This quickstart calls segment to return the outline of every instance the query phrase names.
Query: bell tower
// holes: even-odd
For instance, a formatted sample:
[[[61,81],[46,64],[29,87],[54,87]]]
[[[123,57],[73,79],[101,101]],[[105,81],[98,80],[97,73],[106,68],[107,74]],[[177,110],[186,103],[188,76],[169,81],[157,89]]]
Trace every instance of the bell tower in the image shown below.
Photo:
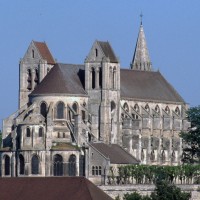
[[[95,41],[91,49],[89,54],[85,60],[85,89],[89,95],[89,110],[92,115],[92,132],[95,136],[97,140],[102,141],[106,143],[116,143],[118,138],[117,133],[119,133],[118,129],[119,123],[119,112],[120,90],[120,65],[118,60],[114,53],[112,48],[109,43],[110,42]]]
[[[45,42],[40,42],[32,41],[27,50],[24,56],[20,61],[19,66],[19,109],[23,106],[28,103],[28,96],[34,89],[42,80],[54,65],[56,63],[55,62]]]

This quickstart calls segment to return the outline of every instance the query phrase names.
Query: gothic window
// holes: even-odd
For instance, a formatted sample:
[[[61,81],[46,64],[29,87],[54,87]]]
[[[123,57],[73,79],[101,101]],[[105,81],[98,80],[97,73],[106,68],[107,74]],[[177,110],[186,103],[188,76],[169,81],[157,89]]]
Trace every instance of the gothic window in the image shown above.
[[[47,106],[45,102],[42,102],[40,106],[40,113],[42,116],[46,118],[47,114]]]
[[[176,107],[175,112],[179,117],[180,115],[180,111],[179,107]]]
[[[170,114],[170,110],[168,106],[166,106],[165,111],[168,115]]]
[[[102,68],[100,66],[99,71],[99,87],[102,88]]]
[[[56,118],[59,119],[64,119],[64,103],[63,102],[59,102],[57,105],[57,113]]]
[[[83,155],[81,155],[79,159],[79,176],[85,176],[85,156]]]
[[[4,167],[5,172],[5,176],[11,175],[10,174],[10,157],[7,155],[5,155],[4,159],[5,165],[5,169]]]
[[[26,137],[31,137],[31,132],[29,127],[27,127],[26,130]]]
[[[39,137],[43,137],[43,127],[40,127],[39,130],[39,135],[38,133]]]
[[[145,109],[149,114],[150,110],[149,105],[147,103],[145,106]]]
[[[35,175],[39,174],[39,159],[37,155],[33,155],[32,159],[31,160],[31,173]]]
[[[69,165],[68,167],[69,171],[68,169],[69,173],[69,176],[76,176],[76,156],[72,154],[71,156],[70,154],[69,161],[68,165]]]
[[[127,112],[129,112],[129,107],[127,103],[125,102],[123,106],[124,110]]]
[[[114,101],[111,101],[111,113],[114,112],[114,111],[116,107],[116,105]]]
[[[32,88],[32,83],[31,85],[32,80],[32,76],[31,71],[29,68],[27,71],[28,78],[27,76],[27,89],[30,91]]]
[[[24,158],[20,153],[19,158],[19,173],[20,175],[24,175],[25,173],[25,163]]]
[[[134,109],[138,114],[140,110],[138,104],[136,104],[134,105]]]
[[[61,155],[57,154],[54,156],[54,162],[53,166],[54,170],[54,176],[63,176],[63,159]]]
[[[158,105],[156,105],[155,109],[156,113],[160,114],[160,109]]]
[[[92,84],[92,89],[95,89],[95,70],[96,69],[92,68],[91,72],[92,78],[92,82],[91,80]]]
[[[95,175],[95,168],[96,167],[92,166],[92,175]]]

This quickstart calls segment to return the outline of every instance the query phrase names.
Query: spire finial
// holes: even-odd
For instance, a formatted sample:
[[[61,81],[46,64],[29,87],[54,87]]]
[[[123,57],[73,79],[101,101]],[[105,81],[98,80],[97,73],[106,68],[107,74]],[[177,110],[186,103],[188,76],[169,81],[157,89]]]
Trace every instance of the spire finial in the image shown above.
[[[140,23],[142,26],[142,21],[143,15],[141,11],[140,18]]]

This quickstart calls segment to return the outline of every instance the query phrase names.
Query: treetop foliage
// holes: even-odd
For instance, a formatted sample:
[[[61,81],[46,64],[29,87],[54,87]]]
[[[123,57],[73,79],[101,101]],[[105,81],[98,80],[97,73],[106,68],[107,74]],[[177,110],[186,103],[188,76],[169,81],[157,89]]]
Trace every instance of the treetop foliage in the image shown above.
[[[187,118],[190,123],[191,121],[191,126],[188,131],[180,133],[180,137],[182,137],[184,143],[183,154],[183,162],[188,163],[200,163],[200,106],[196,106],[198,107],[193,107],[188,110],[187,113]]]

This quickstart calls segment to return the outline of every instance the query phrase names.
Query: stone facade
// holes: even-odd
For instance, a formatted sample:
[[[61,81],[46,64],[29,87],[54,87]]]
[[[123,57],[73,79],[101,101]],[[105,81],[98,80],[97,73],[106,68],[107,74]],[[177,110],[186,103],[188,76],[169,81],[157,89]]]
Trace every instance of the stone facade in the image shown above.
[[[189,124],[185,119],[185,112],[187,106],[181,97],[159,72],[153,72],[145,40],[143,28],[141,24],[135,53],[136,57],[133,61],[129,70],[120,69],[120,63],[108,42],[95,41],[83,65],[72,65],[56,63],[53,58],[46,44],[32,41],[24,57],[20,62],[19,110],[3,121],[3,142],[0,154],[1,158],[1,176],[85,176],[97,183],[103,183],[111,165],[123,163],[111,163],[110,158],[94,147],[93,143],[103,143],[107,145],[116,144],[124,148],[126,153],[137,159],[141,164],[162,165],[177,165],[181,163],[182,149],[182,142],[178,135],[181,130],[187,130]],[[141,64],[141,68],[136,67]]]

